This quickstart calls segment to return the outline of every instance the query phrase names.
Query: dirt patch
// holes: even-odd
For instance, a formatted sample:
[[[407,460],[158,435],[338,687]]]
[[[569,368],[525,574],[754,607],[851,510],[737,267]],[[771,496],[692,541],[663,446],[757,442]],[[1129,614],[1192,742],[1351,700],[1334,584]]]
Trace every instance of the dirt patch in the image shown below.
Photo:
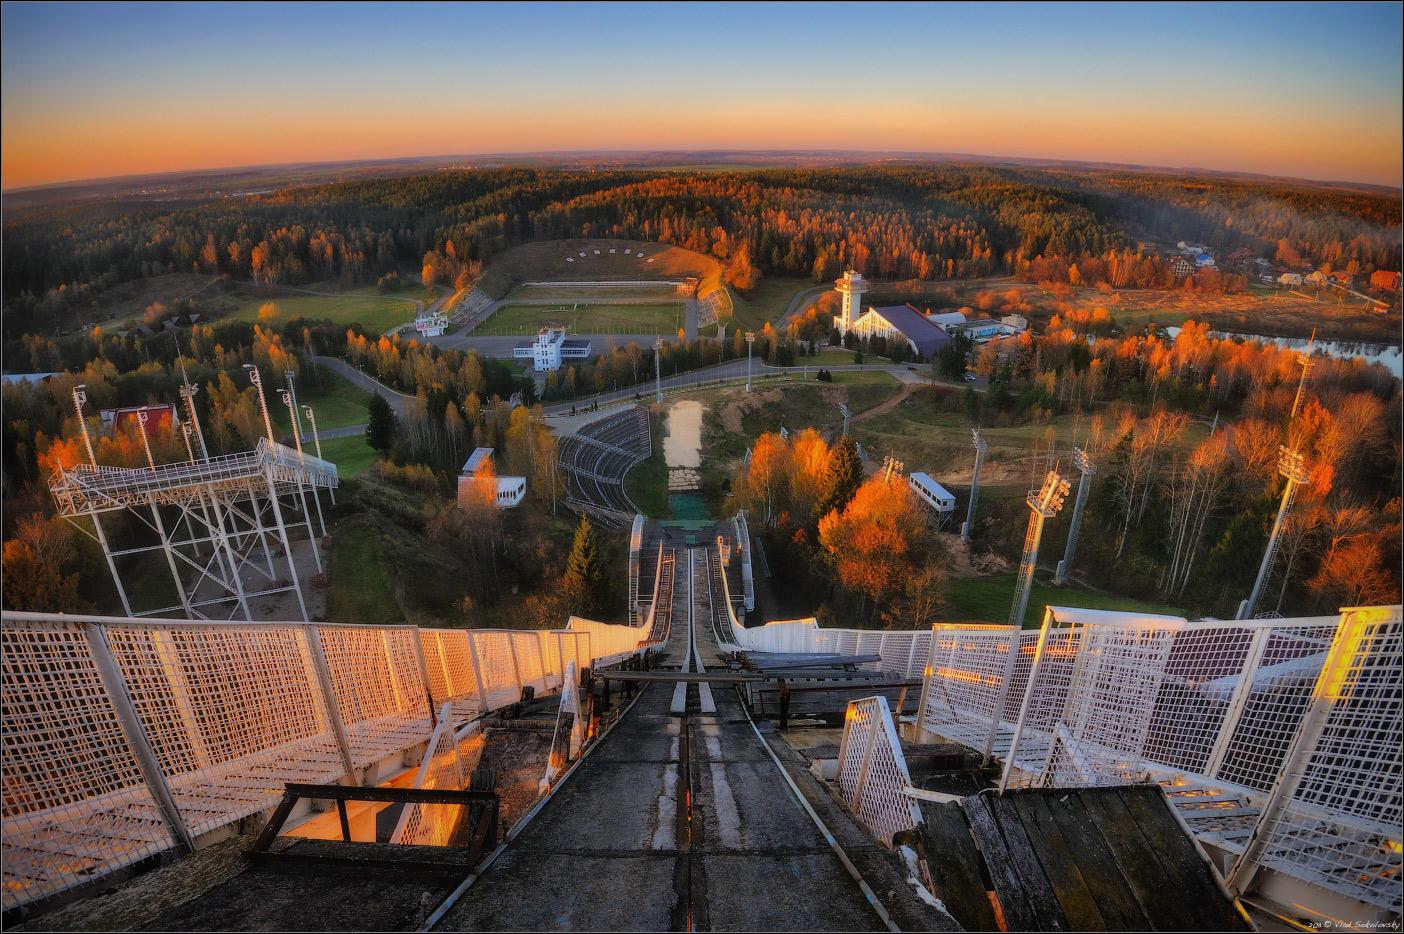
[[[945,547],[947,560],[946,570],[951,578],[969,578],[998,573],[1008,573],[1011,569],[1010,563],[992,552],[972,552],[970,544],[961,539],[958,534],[938,533],[941,541]]]

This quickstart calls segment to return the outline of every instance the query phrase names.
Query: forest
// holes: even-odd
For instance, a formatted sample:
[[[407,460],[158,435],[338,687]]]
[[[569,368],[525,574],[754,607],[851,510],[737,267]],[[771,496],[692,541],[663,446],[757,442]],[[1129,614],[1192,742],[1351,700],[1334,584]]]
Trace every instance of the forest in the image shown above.
[[[875,279],[950,280],[1010,273],[1034,281],[1107,282],[1113,286],[1164,286],[1165,270],[1144,241],[1167,244],[1191,239],[1225,251],[1243,248],[1287,265],[1311,263],[1364,272],[1400,269],[1400,207],[1397,197],[1268,181],[1083,170],[918,164],[836,169],[790,169],[698,174],[645,171],[598,172],[517,168],[449,172],[329,184],[206,202],[110,202],[24,213],[4,223],[4,335],[90,323],[94,297],[124,282],[177,271],[227,276],[268,289],[317,281],[372,284],[401,267],[476,271],[492,254],[523,242],[571,237],[615,237],[673,244],[714,256],[724,264],[729,282],[744,291],[766,273],[830,280],[850,266]],[[1233,288],[1235,282],[1214,280],[1213,288]]]

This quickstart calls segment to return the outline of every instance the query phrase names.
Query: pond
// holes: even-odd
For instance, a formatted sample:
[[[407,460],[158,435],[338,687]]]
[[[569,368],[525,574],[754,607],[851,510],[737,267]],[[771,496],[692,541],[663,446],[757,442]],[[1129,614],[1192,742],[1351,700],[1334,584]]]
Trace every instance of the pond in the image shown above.
[[[1399,346],[1349,341],[1326,341],[1317,339],[1313,349],[1334,357],[1346,359],[1362,359],[1368,362],[1382,365],[1397,378],[1404,379],[1404,353]],[[1309,343],[1308,339],[1269,336],[1234,332],[1212,331],[1216,337],[1258,341],[1265,344],[1270,343],[1293,350],[1305,351]],[[1173,339],[1180,333],[1180,327],[1166,327],[1166,332]]]

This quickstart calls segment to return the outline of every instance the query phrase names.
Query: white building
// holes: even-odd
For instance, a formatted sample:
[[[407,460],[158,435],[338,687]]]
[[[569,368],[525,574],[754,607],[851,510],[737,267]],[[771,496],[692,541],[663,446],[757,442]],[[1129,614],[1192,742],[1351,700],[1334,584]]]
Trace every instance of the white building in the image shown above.
[[[514,349],[514,357],[520,359],[533,359],[535,372],[550,372],[558,370],[564,360],[588,358],[591,351],[591,341],[567,338],[565,330],[560,328],[542,328],[534,342],[518,344]]]
[[[1302,275],[1298,273],[1289,272],[1283,274],[1279,277],[1279,281],[1282,285],[1291,286],[1299,286],[1303,284],[1303,279]]]
[[[1025,316],[1018,314],[1005,315],[1001,319],[1001,324],[1011,332],[1017,333],[1027,331],[1029,326],[1028,320]]]
[[[912,472],[908,478],[910,487],[925,504],[937,513],[938,517],[944,518],[955,511],[955,496],[925,472]]]
[[[948,333],[965,325],[966,319],[964,315],[957,311],[936,313],[927,312],[926,319]]]
[[[458,482],[458,499],[460,503],[470,496],[475,489],[491,479],[493,486],[490,490],[499,509],[505,509],[514,507],[523,501],[526,490],[526,478],[521,476],[498,476],[489,473],[479,474],[482,468],[491,466],[493,448],[481,447],[475,450],[462,468]]]
[[[867,290],[867,283],[859,273],[850,270],[834,284],[842,297],[840,313],[835,317],[834,324],[841,334],[853,333],[863,337],[883,337],[889,340],[903,339],[920,359],[929,359],[950,339],[946,332],[929,320],[927,316],[910,304],[872,308],[865,313],[862,309],[862,296]]]
[[[415,329],[419,336],[423,338],[442,336],[449,326],[449,317],[441,312],[422,315],[416,318],[414,324]]]

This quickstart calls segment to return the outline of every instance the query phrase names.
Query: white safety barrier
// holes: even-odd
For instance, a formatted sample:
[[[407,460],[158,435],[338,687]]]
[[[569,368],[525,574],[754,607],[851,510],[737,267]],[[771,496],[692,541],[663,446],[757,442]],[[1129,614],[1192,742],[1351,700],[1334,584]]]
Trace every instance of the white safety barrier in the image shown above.
[[[625,658],[633,654],[650,635],[651,627],[646,625],[636,627],[624,625],[604,623],[572,616],[567,625],[567,631],[588,634],[595,657],[607,663]]]
[[[838,758],[836,779],[841,797],[848,806],[882,841],[890,845],[895,834],[915,827],[922,817],[915,803],[905,792],[911,781],[894,724],[885,697],[878,695],[853,701],[848,704],[842,741]]]
[[[482,713],[517,701],[526,685],[540,693],[560,688],[568,667],[590,668],[619,650],[612,642],[595,651],[592,631],[422,630],[407,626],[221,622],[65,616],[4,612],[0,640],[3,668],[3,907],[7,910],[56,895],[173,848],[193,849],[199,837],[275,806],[286,783],[327,783],[350,775],[372,779],[380,765],[426,742],[435,728],[430,707],[444,709],[445,735]]]
[[[567,764],[577,756],[584,740],[584,728],[581,716],[578,685],[579,675],[575,664],[572,660],[567,666],[564,682],[560,695],[560,702],[545,774],[541,784],[544,789],[548,789]]]
[[[1401,635],[1400,607],[1347,608],[1337,617],[1192,622],[1174,617],[1050,607],[1038,633],[988,626],[939,625],[934,632],[921,706],[921,737],[957,740],[1004,762],[1001,788],[1016,784],[1056,787],[1114,784],[1155,778],[1186,807],[1187,824],[1208,843],[1238,857],[1231,882],[1242,892],[1262,866],[1386,910],[1400,910],[1401,734]],[[1216,812],[1246,829],[1229,831]]]
[[[450,704],[445,704],[438,723],[430,739],[427,750],[411,787],[415,789],[442,790],[458,790],[466,788],[469,772],[464,769],[460,757],[451,718]],[[430,804],[414,803],[404,807],[390,841],[395,844],[447,846],[461,816],[463,805],[435,803]]]

